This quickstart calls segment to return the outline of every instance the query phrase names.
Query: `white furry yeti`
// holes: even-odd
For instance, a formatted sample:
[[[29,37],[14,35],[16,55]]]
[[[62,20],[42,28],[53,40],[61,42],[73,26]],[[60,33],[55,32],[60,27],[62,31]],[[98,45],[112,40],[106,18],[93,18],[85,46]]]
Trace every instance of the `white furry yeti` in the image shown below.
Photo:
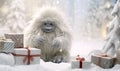
[[[29,46],[41,49],[42,52],[41,57],[44,61],[51,61],[56,63],[65,62],[69,61],[69,53],[71,46],[71,36],[70,29],[67,22],[66,23],[65,17],[61,14],[63,13],[61,13],[54,8],[42,8],[44,9],[40,10],[40,13],[35,16],[37,17],[33,18],[33,19],[28,27],[26,28],[25,33],[25,45],[28,46]]]

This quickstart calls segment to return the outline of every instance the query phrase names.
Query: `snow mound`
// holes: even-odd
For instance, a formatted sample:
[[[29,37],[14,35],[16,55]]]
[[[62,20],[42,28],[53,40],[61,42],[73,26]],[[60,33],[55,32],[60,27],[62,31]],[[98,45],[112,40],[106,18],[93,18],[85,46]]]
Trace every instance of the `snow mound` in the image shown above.
[[[0,65],[0,71],[119,71],[120,69],[120,65],[115,65],[113,68],[109,69],[104,69],[97,66],[93,64],[91,64],[91,66],[87,69],[71,69],[71,64],[69,63],[62,63],[58,64],[50,62],[45,62],[41,60],[41,63],[40,64],[32,65],[24,65],[14,66],[4,65]]]
[[[10,54],[0,53],[0,64],[3,65],[14,65],[15,61],[14,63],[14,58],[12,54]]]

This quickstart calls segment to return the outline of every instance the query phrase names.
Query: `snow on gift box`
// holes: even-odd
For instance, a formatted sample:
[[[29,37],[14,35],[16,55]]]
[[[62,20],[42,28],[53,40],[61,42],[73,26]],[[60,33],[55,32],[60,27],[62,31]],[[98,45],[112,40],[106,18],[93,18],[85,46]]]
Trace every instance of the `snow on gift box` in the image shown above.
[[[14,51],[13,56],[14,54],[15,61],[15,65],[24,65],[35,64],[39,64],[40,62],[40,53],[41,53],[40,49],[34,48],[15,48]]]
[[[71,68],[73,69],[78,68],[82,68],[86,69],[90,67],[91,63],[91,62],[86,61],[83,57],[82,59],[79,55],[76,57],[76,60],[73,60],[71,63]]]
[[[106,55],[102,54],[104,55],[92,55],[91,58],[91,62],[105,69],[112,68],[115,64],[115,57],[110,56],[105,54]]]
[[[14,51],[14,44],[15,44],[12,40],[8,39],[0,39],[0,52],[11,53]]]
[[[10,39],[12,39],[15,43],[15,48],[23,48],[24,46],[23,42],[24,38],[24,35],[22,34],[12,33],[8,33],[10,34],[5,34],[5,38]]]

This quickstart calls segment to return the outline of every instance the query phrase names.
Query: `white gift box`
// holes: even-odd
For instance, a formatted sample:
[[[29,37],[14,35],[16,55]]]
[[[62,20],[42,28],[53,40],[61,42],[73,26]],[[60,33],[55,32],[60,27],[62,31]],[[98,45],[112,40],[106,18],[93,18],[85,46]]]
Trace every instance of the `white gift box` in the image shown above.
[[[14,44],[15,44],[12,40],[8,39],[2,39],[4,40],[0,40],[0,52],[11,53],[14,51]]]
[[[14,54],[15,61],[15,65],[24,65],[35,64],[39,64],[40,62],[40,53],[41,53],[40,49],[34,48],[15,48],[14,51],[13,56]]]
[[[75,60],[71,62],[71,67],[72,69],[77,68],[85,68],[85,69],[90,67],[91,62],[85,61],[81,61]]]

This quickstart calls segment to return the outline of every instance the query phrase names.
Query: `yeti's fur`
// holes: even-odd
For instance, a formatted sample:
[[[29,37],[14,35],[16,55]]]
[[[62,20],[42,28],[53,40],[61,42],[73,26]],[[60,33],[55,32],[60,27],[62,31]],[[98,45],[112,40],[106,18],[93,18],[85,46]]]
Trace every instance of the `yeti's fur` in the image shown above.
[[[51,8],[47,7],[49,8],[44,8],[40,10],[40,11],[33,19],[30,24],[26,29],[25,32],[25,45],[28,46],[37,48],[41,49],[42,54],[41,55],[40,57],[45,61],[49,61],[53,60],[51,61],[58,60],[62,57],[64,59],[61,61],[68,61],[69,59],[69,53],[71,46],[71,34],[70,29],[68,25],[69,24],[67,20],[67,23],[66,20],[63,14],[61,13],[57,10],[55,9],[57,8]],[[54,32],[50,33],[46,33],[41,30],[42,21],[47,21],[47,20],[55,22],[56,30]],[[35,36],[38,35],[40,36],[38,37],[44,37],[45,39],[42,44],[38,44],[37,42],[33,41]],[[52,47],[53,44],[55,39],[57,39],[60,43],[60,47]]]

